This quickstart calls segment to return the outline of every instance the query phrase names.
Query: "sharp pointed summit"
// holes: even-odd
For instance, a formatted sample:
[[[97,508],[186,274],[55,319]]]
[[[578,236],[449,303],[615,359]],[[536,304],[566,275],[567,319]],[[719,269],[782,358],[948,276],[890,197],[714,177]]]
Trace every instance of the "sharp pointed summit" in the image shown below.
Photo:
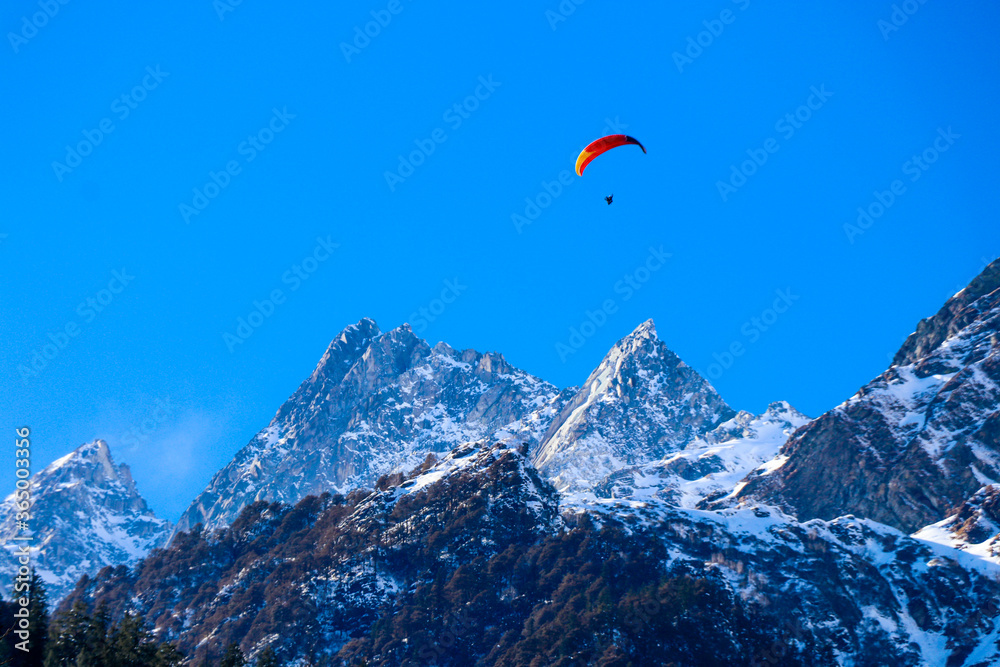
[[[713,429],[736,414],[708,382],[670,350],[657,336],[654,323],[650,318],[614,345],[576,394],[553,421],[533,457],[534,464],[562,490],[587,490],[610,473],[625,467],[649,463],[679,449],[695,438]]]

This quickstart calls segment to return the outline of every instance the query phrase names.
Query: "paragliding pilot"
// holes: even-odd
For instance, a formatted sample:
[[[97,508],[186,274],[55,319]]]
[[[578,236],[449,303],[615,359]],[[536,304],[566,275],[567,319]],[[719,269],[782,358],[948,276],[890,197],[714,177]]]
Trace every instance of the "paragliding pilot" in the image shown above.
[[[582,176],[585,169],[595,158],[607,151],[620,146],[629,145],[636,145],[640,147],[645,155],[646,150],[638,140],[627,135],[622,134],[605,136],[592,142],[582,150],[577,159],[575,169],[578,176]],[[604,198],[608,205],[613,204],[613,194]]]

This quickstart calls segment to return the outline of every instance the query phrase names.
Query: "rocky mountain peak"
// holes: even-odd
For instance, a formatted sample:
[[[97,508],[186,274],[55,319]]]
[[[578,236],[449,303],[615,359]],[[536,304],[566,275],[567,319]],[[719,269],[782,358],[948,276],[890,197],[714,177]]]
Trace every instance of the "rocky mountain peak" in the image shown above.
[[[330,343],[313,371],[286,403],[282,405],[270,423],[272,427],[289,418],[291,410],[297,406],[311,404],[318,395],[322,395],[330,387],[339,384],[376,337],[381,333],[375,321],[369,318],[363,318],[356,324],[346,327]]]
[[[54,461],[33,477],[33,483],[37,483],[42,490],[47,486],[58,485],[69,488],[85,485],[91,490],[113,490],[122,497],[129,499],[129,507],[138,511],[146,511],[147,507],[144,499],[139,495],[127,464],[115,465],[110,449],[106,441],[98,439],[80,446],[72,452]]]
[[[92,575],[105,566],[130,565],[146,555],[151,549],[164,543],[172,528],[169,522],[156,518],[139,493],[127,465],[115,465],[109,446],[104,440],[95,440],[81,446],[50,464],[31,478],[32,499],[31,522],[34,561],[38,571],[48,586],[51,599],[57,600],[71,590],[75,581],[84,574]],[[5,499],[0,510],[0,542],[7,550],[15,548],[11,538],[21,533],[15,521],[14,494]],[[0,576],[13,575],[17,559],[9,558],[0,563]]]
[[[312,377],[323,374],[335,379],[342,377],[358,357],[381,332],[375,321],[369,318],[363,318],[356,324],[348,326],[337,336],[332,340],[323,356],[320,360]]]
[[[533,458],[535,465],[562,490],[590,488],[614,470],[657,460],[736,415],[717,393],[713,387],[658,339],[652,319],[648,320],[614,345],[573,398],[553,421]]]
[[[761,416],[762,420],[767,421],[808,421],[808,418],[792,406],[786,401],[778,401],[770,403],[765,411]]]
[[[362,354],[359,361],[350,369],[346,381],[356,383],[360,391],[373,391],[384,379],[395,378],[421,364],[423,360],[431,354],[431,349],[426,342],[416,336],[408,324],[403,324],[395,329],[371,339],[366,350]]]
[[[100,439],[82,445],[68,455],[49,465],[51,469],[61,468],[65,471],[81,469],[87,471],[92,470],[101,475],[108,481],[114,480],[119,476],[110,453],[110,449],[106,441]],[[128,470],[126,465],[122,464],[121,469]]]
[[[265,499],[294,503],[309,493],[346,492],[355,487],[370,487],[380,475],[413,468],[430,452],[443,453],[463,442],[485,438],[507,427],[507,433],[533,440],[547,427],[554,411],[551,403],[560,394],[556,388],[513,367],[500,354],[454,349],[441,342],[432,348],[406,324],[382,334],[372,320],[363,320],[338,335],[307,382],[283,405],[269,427],[261,431],[213,480],[182,517],[177,530],[190,530],[198,521],[216,529],[232,521],[246,504]],[[518,424],[530,416],[530,423]]]

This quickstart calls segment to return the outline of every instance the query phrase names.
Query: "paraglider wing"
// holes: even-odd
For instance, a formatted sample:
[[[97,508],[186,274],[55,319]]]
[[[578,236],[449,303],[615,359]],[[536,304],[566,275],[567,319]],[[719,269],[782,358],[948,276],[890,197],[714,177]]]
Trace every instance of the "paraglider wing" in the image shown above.
[[[576,172],[578,176],[582,176],[584,170],[596,157],[613,148],[630,144],[638,145],[646,154],[645,149],[639,141],[633,137],[622,134],[609,135],[596,140],[587,146],[580,154],[576,162]]]

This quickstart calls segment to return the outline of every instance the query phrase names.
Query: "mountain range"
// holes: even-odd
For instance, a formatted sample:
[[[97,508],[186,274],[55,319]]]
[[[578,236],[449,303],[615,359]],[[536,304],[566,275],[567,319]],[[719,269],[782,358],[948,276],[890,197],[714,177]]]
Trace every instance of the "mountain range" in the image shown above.
[[[61,517],[83,512],[71,539],[108,545],[109,526],[123,526],[134,551],[103,549],[83,562],[65,550],[45,554],[53,582],[84,576],[62,603],[107,604],[115,616],[137,611],[191,657],[214,659],[234,640],[251,656],[271,645],[284,660],[316,664],[711,664],[811,664],[988,665],[1000,660],[1000,313],[1000,262],[996,262],[915,329],[885,371],[840,405],[812,420],[780,400],[759,415],[731,409],[710,384],[667,347],[648,320],[616,344],[581,386],[562,390],[513,367],[500,355],[426,344],[406,325],[384,333],[368,318],[337,335],[314,370],[265,427],[214,478],[173,529],[152,517],[102,442],[90,444],[36,476],[37,499],[61,497]],[[119,510],[108,518],[92,519],[104,492]],[[69,462],[103,471],[101,475],[59,472]],[[87,492],[66,493],[76,479],[91,479]]]

